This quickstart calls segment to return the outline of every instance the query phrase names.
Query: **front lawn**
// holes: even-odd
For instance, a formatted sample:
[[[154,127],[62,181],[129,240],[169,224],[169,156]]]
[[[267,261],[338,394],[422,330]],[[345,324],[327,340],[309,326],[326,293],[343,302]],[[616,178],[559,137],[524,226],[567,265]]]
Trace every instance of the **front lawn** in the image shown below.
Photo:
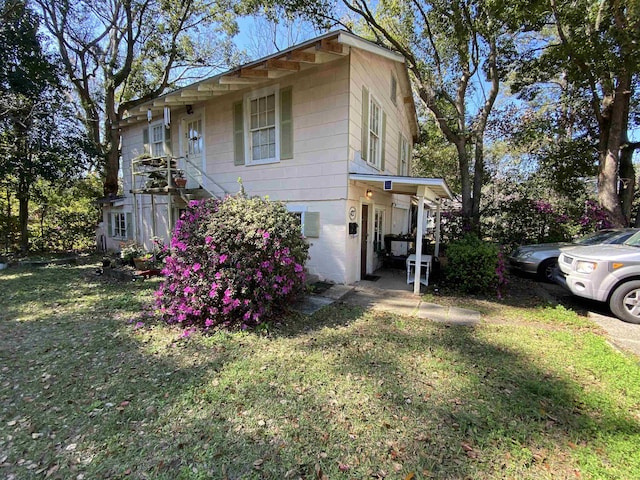
[[[281,324],[258,332],[240,332],[180,338],[180,331],[148,322],[139,314],[158,282],[113,283],[95,275],[93,267],[56,267],[0,271],[0,477],[9,479],[50,478],[213,479],[518,478],[635,478],[640,470],[640,369],[637,358],[613,350],[596,327],[571,311],[534,304],[514,305],[491,301],[480,302],[484,321],[480,328],[450,327],[398,315],[367,311],[344,304],[331,305],[311,317],[292,315]]]

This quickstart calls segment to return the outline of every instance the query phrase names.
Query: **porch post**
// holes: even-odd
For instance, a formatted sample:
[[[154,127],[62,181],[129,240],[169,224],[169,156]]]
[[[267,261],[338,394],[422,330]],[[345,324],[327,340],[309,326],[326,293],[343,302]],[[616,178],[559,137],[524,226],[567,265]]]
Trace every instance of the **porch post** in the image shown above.
[[[133,238],[135,243],[139,243],[139,231],[138,224],[139,218],[138,205],[138,197],[135,192],[136,188],[136,177],[134,173],[134,169],[133,162],[131,162],[131,191],[135,193],[133,193]]]
[[[420,295],[420,287],[422,251],[422,246],[424,227],[424,213],[425,191],[425,187],[420,187],[417,192],[418,198],[418,211],[416,233],[416,262],[415,266],[414,289],[413,293],[416,295]]]
[[[138,220],[139,215],[138,210],[138,202],[137,195],[135,192],[133,195],[133,238],[135,243],[139,243]]]
[[[173,221],[173,193],[169,190],[167,197],[167,237],[166,235],[167,242],[170,242],[171,238],[172,227]]]
[[[156,212],[155,195],[151,193],[151,208],[152,228],[152,236],[157,236],[156,219]]]
[[[434,257],[438,257],[439,255],[440,244],[441,222],[441,205],[442,199],[438,198],[437,202],[436,213],[435,237]]]

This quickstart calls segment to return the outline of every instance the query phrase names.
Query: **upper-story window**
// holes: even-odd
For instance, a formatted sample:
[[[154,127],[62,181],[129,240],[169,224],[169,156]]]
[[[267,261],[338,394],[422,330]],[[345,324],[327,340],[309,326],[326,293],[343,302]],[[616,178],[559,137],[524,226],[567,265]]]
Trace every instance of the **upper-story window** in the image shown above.
[[[369,147],[368,162],[374,166],[380,169],[381,151],[381,129],[382,123],[381,114],[382,110],[372,95],[370,98],[370,104],[369,111],[370,109],[369,128]]]
[[[368,88],[363,85],[362,92],[362,130],[360,158],[379,171],[385,171],[385,158],[386,114],[378,101],[374,96],[370,94]]]
[[[161,157],[167,155],[171,155],[171,130],[161,122],[157,122],[145,126],[143,130],[143,135],[144,151],[153,157]]]
[[[234,165],[252,165],[270,163],[293,158],[293,121],[292,108],[293,104],[292,87],[280,89],[276,86],[255,91],[245,95],[244,100],[233,104]]]
[[[394,74],[391,74],[391,75],[390,97],[395,106],[396,104],[397,106],[397,82],[396,78]]]
[[[273,161],[277,159],[277,152],[278,142],[276,142],[278,130],[276,120],[276,91],[268,94],[249,99],[249,138],[250,146],[249,150],[250,158],[250,163]]]
[[[409,143],[405,137],[401,133],[400,135],[399,161],[399,175],[404,176],[409,176],[409,162],[410,150]]]
[[[164,129],[165,131],[164,125],[160,123],[160,124],[153,125],[150,127],[151,149],[151,156],[155,157],[159,157],[164,155]]]

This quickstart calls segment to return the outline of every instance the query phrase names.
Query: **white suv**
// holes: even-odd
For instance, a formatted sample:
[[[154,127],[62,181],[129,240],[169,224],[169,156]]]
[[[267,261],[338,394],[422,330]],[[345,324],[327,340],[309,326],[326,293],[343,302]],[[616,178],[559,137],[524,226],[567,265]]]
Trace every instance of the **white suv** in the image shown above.
[[[559,272],[555,277],[556,281],[575,295],[586,298],[608,303],[613,315],[626,322],[640,324],[640,232],[635,234],[624,243],[619,245],[601,245],[568,247],[562,248],[558,261]]]

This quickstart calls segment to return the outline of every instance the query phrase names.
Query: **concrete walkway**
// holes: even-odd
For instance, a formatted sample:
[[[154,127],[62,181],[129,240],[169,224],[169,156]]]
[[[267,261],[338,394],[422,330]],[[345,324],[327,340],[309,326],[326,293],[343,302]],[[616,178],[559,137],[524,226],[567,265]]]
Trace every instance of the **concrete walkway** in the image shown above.
[[[334,285],[320,295],[309,295],[299,304],[293,308],[298,312],[309,315],[314,313],[325,306],[337,301],[342,301],[346,303],[376,310],[386,311],[402,315],[416,317],[446,324],[472,326],[480,323],[480,315],[477,311],[453,307],[445,307],[431,303],[422,302],[421,298],[406,290],[398,290],[377,288],[370,285],[365,285],[359,284],[354,286]]]

